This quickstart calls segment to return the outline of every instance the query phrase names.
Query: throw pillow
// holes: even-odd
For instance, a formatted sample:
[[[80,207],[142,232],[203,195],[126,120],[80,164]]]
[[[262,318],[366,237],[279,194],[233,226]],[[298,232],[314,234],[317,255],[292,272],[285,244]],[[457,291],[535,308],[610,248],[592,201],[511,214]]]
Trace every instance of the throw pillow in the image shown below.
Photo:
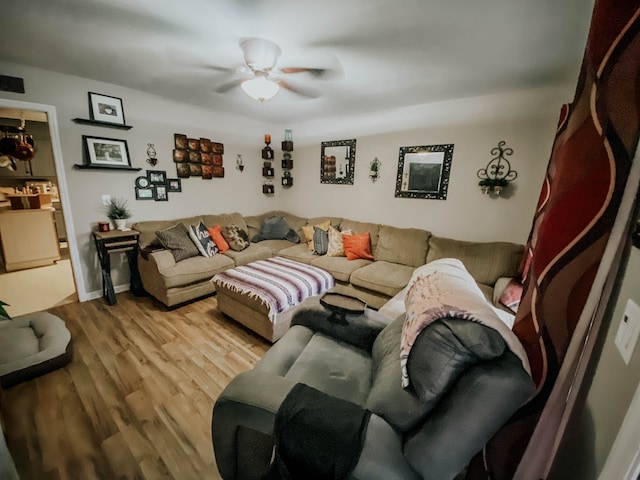
[[[370,239],[370,235],[368,231],[361,234],[347,234],[343,233],[342,236],[345,254],[348,260],[362,259],[375,260],[371,252]]]
[[[313,252],[314,250],[313,240],[314,234],[314,226],[310,225],[302,226],[303,233],[305,237],[309,250]],[[314,225],[321,229],[327,231],[330,226],[330,220],[326,220],[320,224]]]
[[[317,226],[314,226],[313,245],[314,250],[313,251],[314,255],[324,255],[327,253],[328,245],[328,231],[322,229]]]
[[[184,224],[179,223],[168,229],[156,231],[156,236],[164,248],[170,250],[176,262],[199,255],[200,253],[198,249],[192,240]]]
[[[300,239],[296,233],[290,228],[283,216],[273,216],[263,220],[259,233],[250,240],[253,242],[260,242],[266,240],[275,240],[286,239],[293,242],[298,243]]]
[[[221,231],[222,227],[218,224],[213,227],[209,227],[208,230],[209,233],[216,245],[219,253],[223,253],[230,248],[228,243],[223,236]]]
[[[500,297],[500,303],[515,313],[517,313],[519,305],[523,291],[523,285],[515,279],[512,278],[508,283]]]
[[[248,239],[248,234],[238,226],[234,224],[230,224],[221,228],[221,232],[224,238],[227,242],[232,250],[237,251],[241,251],[249,247],[250,243]]]
[[[327,256],[334,257],[345,257],[344,245],[342,237],[342,234],[349,235],[353,233],[350,229],[346,230],[343,232],[331,226],[328,230],[328,245]]]
[[[189,233],[192,240],[198,249],[201,255],[207,257],[211,257],[218,252],[216,245],[203,222],[201,222],[197,225],[191,225],[189,228]]]

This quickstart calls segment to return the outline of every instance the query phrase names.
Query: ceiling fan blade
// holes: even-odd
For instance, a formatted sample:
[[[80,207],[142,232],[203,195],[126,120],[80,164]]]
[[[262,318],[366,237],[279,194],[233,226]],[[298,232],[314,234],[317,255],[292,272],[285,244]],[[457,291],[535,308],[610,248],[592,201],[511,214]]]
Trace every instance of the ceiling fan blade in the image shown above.
[[[306,97],[315,99],[321,96],[321,92],[319,90],[306,87],[301,87],[284,80],[278,80],[277,82],[281,87],[299,95]]]
[[[239,78],[241,79],[236,79],[218,86],[215,91],[218,93],[225,93],[234,88],[238,86],[244,81],[247,79],[243,78]]]
[[[304,73],[306,72],[316,77],[321,77],[331,72],[331,69],[319,68],[314,68],[292,67],[287,67],[279,69],[281,73],[286,74]]]

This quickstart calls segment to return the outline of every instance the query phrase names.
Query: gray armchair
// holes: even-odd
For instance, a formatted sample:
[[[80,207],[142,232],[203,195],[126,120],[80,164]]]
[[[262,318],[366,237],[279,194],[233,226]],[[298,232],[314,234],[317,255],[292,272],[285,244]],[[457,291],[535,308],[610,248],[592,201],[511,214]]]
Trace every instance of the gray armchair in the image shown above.
[[[372,412],[365,432],[361,454],[349,478],[365,480],[422,479],[445,480],[454,478],[487,441],[534,393],[534,384],[517,357],[506,348],[504,341],[494,330],[473,322],[451,319],[440,319],[421,332],[412,350],[420,353],[410,358],[407,367],[415,389],[402,389],[399,357],[403,316],[389,322],[388,318],[372,310],[348,317],[349,325],[341,325],[326,321],[330,314],[319,303],[317,298],[310,298],[303,303],[292,319],[292,327],[266,354],[253,370],[237,375],[222,393],[213,408],[212,437],[217,465],[224,480],[248,480],[261,478],[271,462],[274,443],[274,423],[279,407],[295,383],[304,383],[325,393],[355,403]]]

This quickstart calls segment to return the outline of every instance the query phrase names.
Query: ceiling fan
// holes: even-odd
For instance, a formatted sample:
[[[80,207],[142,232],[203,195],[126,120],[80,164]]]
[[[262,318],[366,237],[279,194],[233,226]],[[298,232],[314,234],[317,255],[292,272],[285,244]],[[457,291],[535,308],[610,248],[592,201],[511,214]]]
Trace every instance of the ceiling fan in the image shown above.
[[[316,98],[320,96],[320,92],[314,89],[302,87],[282,78],[285,75],[303,73],[307,73],[319,78],[328,73],[330,69],[322,68],[295,67],[275,68],[281,52],[280,47],[270,40],[252,37],[240,40],[240,46],[243,52],[245,66],[239,70],[245,78],[239,78],[216,87],[216,93],[225,93],[235,87],[240,86],[247,95],[261,102],[271,99],[278,93],[279,89],[283,88],[305,97]]]

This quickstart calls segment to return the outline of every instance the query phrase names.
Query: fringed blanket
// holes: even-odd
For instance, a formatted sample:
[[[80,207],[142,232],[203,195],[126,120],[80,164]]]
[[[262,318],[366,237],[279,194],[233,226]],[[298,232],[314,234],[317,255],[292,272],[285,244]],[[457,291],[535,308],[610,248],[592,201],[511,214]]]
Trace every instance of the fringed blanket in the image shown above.
[[[530,372],[528,359],[521,343],[511,330],[496,314],[486,300],[483,294],[460,260],[449,258],[432,261],[420,269],[419,275],[414,275],[405,300],[406,318],[403,327],[401,342],[401,353],[402,385],[406,388],[411,383],[407,371],[407,362],[412,346],[422,330],[435,321],[442,318],[455,318],[477,322],[495,330],[501,335],[509,349],[520,359],[526,372]]]
[[[298,304],[308,297],[320,294],[334,286],[335,280],[329,272],[316,267],[280,257],[275,257],[264,260],[257,261],[225,271],[214,276],[211,281],[217,286],[223,286],[232,291],[258,299],[269,308],[269,319],[273,322],[278,314]]]

